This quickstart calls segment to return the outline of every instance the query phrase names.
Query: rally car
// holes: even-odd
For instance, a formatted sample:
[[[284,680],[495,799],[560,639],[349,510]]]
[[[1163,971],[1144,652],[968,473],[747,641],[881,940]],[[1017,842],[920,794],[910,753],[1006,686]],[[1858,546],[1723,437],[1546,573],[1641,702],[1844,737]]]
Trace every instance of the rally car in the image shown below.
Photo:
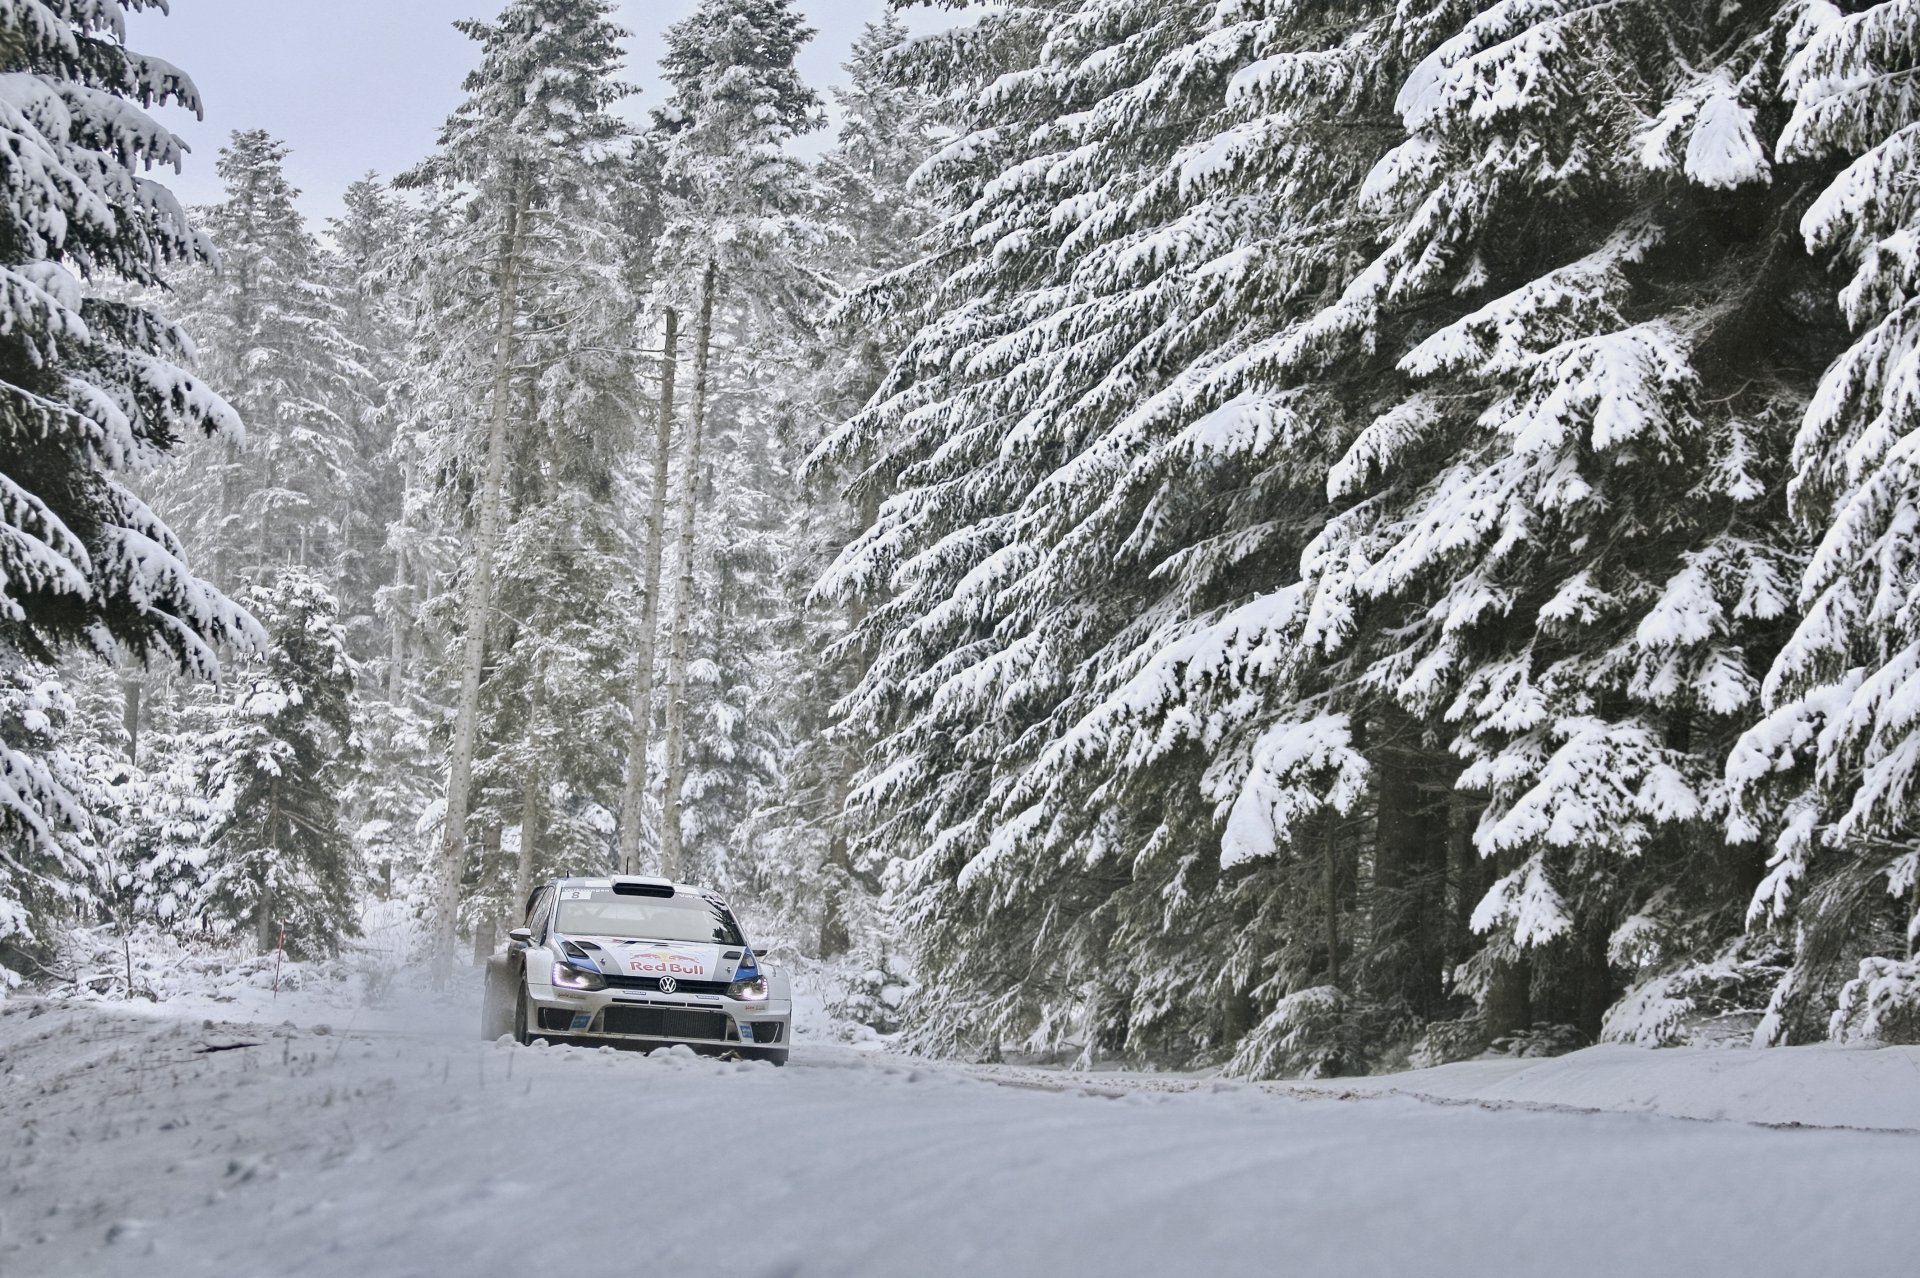
[[[488,963],[482,1032],[489,1040],[509,1033],[522,1044],[537,1038],[650,1047],[684,1043],[701,1052],[728,1053],[785,1064],[788,1058],[792,1010],[790,977],[764,962],[747,942],[725,901],[709,890],[660,878],[620,876],[553,879],[529,896],[525,926],[511,930],[506,948]]]

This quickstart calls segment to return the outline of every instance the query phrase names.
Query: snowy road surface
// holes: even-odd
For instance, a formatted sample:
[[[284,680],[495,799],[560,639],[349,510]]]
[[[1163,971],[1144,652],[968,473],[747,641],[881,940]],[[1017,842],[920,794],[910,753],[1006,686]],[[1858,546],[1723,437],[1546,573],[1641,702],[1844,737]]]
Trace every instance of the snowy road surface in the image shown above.
[[[760,1278],[938,1275],[1220,1278],[1237,1275],[1441,1276],[1880,1275],[1915,1272],[1914,1184],[1920,1183],[1920,1133],[1771,1128],[1736,1122],[1381,1099],[1302,1099],[1255,1087],[1127,1088],[1111,1096],[1010,1085],[1035,1081],[829,1047],[798,1051],[791,1067],[465,1041],[447,1030],[266,1028],[12,1002],[0,1007],[0,1276],[475,1278],[521,1274],[741,1275]],[[1878,1056],[1920,1088],[1920,1056]]]

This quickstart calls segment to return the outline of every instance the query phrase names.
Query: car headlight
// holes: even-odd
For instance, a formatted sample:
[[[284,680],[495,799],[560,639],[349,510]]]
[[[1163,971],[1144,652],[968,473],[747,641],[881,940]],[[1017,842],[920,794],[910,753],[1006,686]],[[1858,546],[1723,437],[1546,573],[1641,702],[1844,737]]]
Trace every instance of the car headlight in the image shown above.
[[[554,987],[568,990],[588,992],[606,989],[606,981],[600,973],[576,966],[556,962],[553,967],[551,982]]]
[[[727,991],[728,996],[735,999],[747,1001],[765,1001],[769,996],[767,977],[761,973],[747,979],[736,981],[730,984]]]

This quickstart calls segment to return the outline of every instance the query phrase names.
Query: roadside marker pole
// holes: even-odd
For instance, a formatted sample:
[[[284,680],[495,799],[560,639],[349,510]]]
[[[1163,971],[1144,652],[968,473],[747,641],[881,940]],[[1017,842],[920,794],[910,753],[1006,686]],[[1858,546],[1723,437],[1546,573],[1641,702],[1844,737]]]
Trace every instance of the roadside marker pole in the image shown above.
[[[273,997],[276,1002],[277,998],[281,964],[284,952],[285,927],[283,922],[279,928],[273,986]]]

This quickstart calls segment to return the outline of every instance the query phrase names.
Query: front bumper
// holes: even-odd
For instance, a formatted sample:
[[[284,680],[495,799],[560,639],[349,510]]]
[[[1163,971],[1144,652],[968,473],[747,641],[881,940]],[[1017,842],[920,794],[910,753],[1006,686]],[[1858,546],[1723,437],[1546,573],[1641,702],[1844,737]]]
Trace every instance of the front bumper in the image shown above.
[[[695,1047],[724,1049],[787,1048],[791,1035],[792,1006],[790,1000],[741,1001],[718,995],[669,995],[623,989],[588,992],[569,991],[550,987],[529,989],[528,1031],[536,1037],[575,1038],[654,1045],[686,1044]]]

